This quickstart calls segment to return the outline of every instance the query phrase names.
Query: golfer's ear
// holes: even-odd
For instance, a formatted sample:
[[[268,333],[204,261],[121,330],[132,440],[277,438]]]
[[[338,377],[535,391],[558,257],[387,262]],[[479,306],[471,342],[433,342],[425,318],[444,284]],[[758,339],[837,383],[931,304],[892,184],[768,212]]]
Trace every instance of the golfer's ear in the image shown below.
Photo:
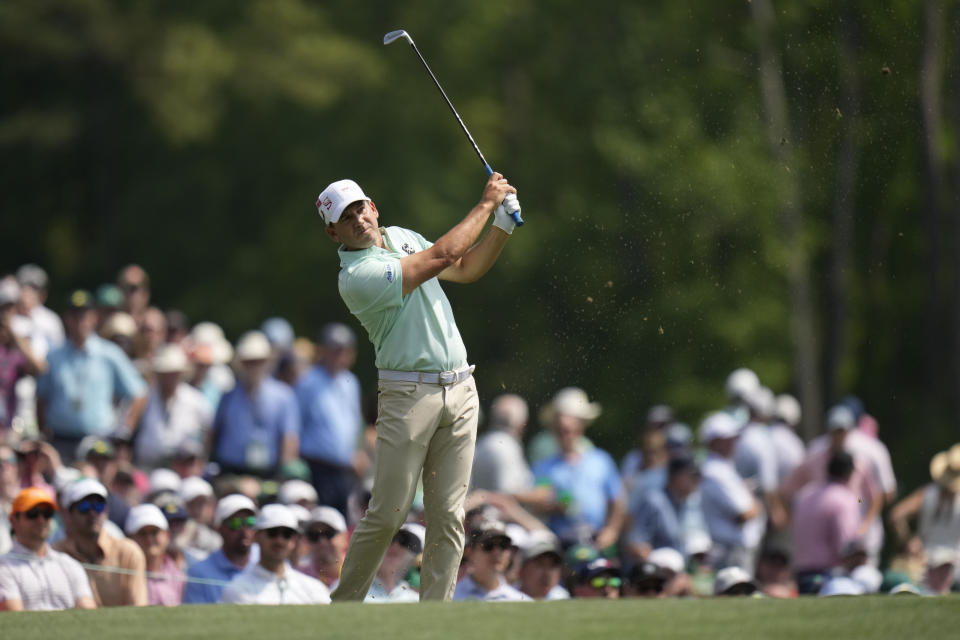
[[[327,235],[335,242],[340,243],[337,233],[332,225],[328,225],[324,227],[324,229]]]

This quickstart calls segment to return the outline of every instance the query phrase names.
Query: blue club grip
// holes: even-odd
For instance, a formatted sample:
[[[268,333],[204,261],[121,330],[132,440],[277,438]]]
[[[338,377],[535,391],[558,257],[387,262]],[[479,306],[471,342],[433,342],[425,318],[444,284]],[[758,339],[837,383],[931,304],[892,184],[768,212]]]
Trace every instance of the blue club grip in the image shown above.
[[[520,211],[511,212],[511,216],[517,226],[523,226],[525,223],[520,214]],[[492,175],[493,171],[489,164],[484,163],[485,169],[488,176]]]

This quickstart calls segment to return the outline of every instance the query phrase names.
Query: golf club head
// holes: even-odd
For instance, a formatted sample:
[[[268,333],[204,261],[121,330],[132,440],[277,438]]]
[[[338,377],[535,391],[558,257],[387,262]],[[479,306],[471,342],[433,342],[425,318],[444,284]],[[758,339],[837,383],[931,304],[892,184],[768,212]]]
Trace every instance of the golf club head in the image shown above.
[[[383,42],[385,46],[400,38],[405,38],[412,46],[413,42],[409,34],[404,30],[396,30],[388,33],[384,35]]]

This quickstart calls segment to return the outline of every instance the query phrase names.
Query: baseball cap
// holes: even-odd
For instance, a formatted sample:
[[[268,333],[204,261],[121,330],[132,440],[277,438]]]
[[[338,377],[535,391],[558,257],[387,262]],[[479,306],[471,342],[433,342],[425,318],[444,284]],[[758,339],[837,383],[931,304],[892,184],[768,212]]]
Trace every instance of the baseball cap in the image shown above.
[[[581,567],[578,572],[578,577],[582,582],[589,579],[602,574],[620,575],[620,569],[608,559],[604,558],[597,558]]]
[[[742,568],[735,566],[731,566],[722,569],[716,573],[714,587],[714,595],[733,595],[728,592],[734,587],[744,585],[746,593],[754,593],[757,589],[756,585],[752,580],[748,573]]]
[[[310,513],[309,523],[325,524],[338,533],[342,533],[347,530],[346,521],[342,514],[335,508],[328,506],[316,506]]]
[[[324,346],[353,348],[356,344],[356,337],[353,331],[347,325],[340,323],[329,323],[322,328],[321,335],[321,342]]]
[[[850,577],[846,576],[837,576],[829,579],[821,588],[818,594],[819,597],[842,596],[852,596],[865,594],[866,590],[862,584]]]
[[[67,298],[66,311],[81,310],[93,309],[93,296],[89,291],[82,289],[78,289],[71,292]]]
[[[927,564],[928,568],[936,568],[945,565],[957,565],[958,553],[956,548],[942,545],[937,545],[927,551]]]
[[[119,309],[123,304],[123,294],[119,287],[114,284],[107,283],[99,285],[95,292],[95,296],[96,304],[100,307],[111,309]]]
[[[301,505],[295,503],[293,504],[285,505],[294,516],[298,523],[298,530],[303,525],[310,521],[310,511]]]
[[[296,517],[292,511],[284,505],[274,503],[266,505],[263,507],[258,515],[255,530],[258,531],[282,527],[291,529],[295,531],[299,531],[299,523]]]
[[[290,505],[304,500],[308,502],[316,503],[318,500],[318,496],[317,492],[312,485],[302,480],[296,479],[292,479],[283,483],[280,488],[277,496],[280,502],[286,505]]]
[[[336,223],[341,216],[344,209],[351,204],[360,200],[371,201],[364,193],[360,187],[355,181],[348,179],[343,179],[334,182],[327,186],[319,195],[316,204],[319,213],[326,224]]]
[[[704,443],[708,443],[716,439],[738,437],[742,424],[727,412],[720,411],[711,414],[705,419],[701,425],[700,438]]]
[[[183,502],[187,504],[199,497],[214,498],[214,493],[212,486],[205,479],[194,476],[183,480],[180,487],[179,495]]]
[[[537,530],[529,533],[526,543],[521,549],[522,559],[524,563],[535,558],[545,555],[553,555],[558,561],[562,561],[559,542],[556,537],[552,532],[544,530]]]
[[[135,506],[129,510],[125,523],[124,530],[127,535],[134,535],[146,526],[154,526],[165,531],[169,530],[168,522],[160,508],[153,504],[147,503]]]
[[[416,555],[422,553],[425,546],[425,527],[417,523],[404,523],[393,539]]]
[[[131,338],[136,335],[137,331],[136,321],[132,316],[124,312],[118,312],[112,314],[102,328],[101,333],[102,337],[109,339],[118,336],[123,336]]]
[[[11,277],[0,279],[0,307],[16,304],[20,297],[20,288],[16,280]]]
[[[28,487],[20,491],[14,499],[11,508],[11,515],[27,511],[38,505],[45,504],[50,505],[54,510],[58,509],[55,501],[45,489],[38,487]]]
[[[276,347],[284,349],[288,348],[292,345],[295,338],[294,330],[291,324],[285,318],[279,317],[271,317],[264,321],[260,328],[268,340],[270,344]]]
[[[471,533],[471,543],[475,544],[479,544],[488,540],[503,539],[510,541],[510,537],[506,532],[505,524],[496,520],[484,520]]]
[[[667,405],[659,404],[650,408],[646,416],[646,421],[648,424],[653,423],[661,423],[665,424],[671,422],[674,416],[672,408]]]
[[[713,545],[710,535],[701,529],[695,529],[688,534],[685,541],[685,552],[690,556],[709,553]]]
[[[49,281],[48,276],[44,269],[35,264],[25,264],[18,269],[16,273],[16,279],[21,286],[28,286],[37,290],[46,290]]]
[[[88,496],[95,495],[100,497],[106,500],[108,493],[104,485],[95,479],[86,477],[78,480],[66,486],[63,492],[61,502],[64,507],[68,509],[75,504]]]
[[[164,492],[179,493],[182,481],[179,475],[170,469],[164,468],[157,468],[149,474],[150,494],[157,494]]]
[[[802,411],[798,400],[793,395],[784,393],[775,397],[775,416],[790,426],[795,426],[799,423],[802,416]]]
[[[652,550],[648,557],[648,561],[654,564],[662,570],[666,570],[678,574],[684,572],[684,559],[682,554],[675,549],[668,547],[663,547]]]
[[[247,510],[256,514],[257,511],[256,506],[250,498],[241,494],[230,494],[220,499],[216,507],[213,523],[215,527],[219,527],[223,521],[240,511]]]
[[[238,342],[236,349],[237,360],[246,361],[263,360],[269,358],[271,354],[271,348],[269,342],[264,334],[259,331],[249,331],[242,336]]]
[[[233,356],[233,348],[227,340],[221,327],[213,322],[206,321],[196,324],[192,329],[189,337],[191,345],[195,348],[201,345],[208,345],[211,351],[210,355],[214,364],[225,364],[230,361]]]
[[[827,431],[832,432],[838,430],[850,430],[855,427],[856,423],[855,417],[853,413],[848,407],[842,405],[838,405],[830,409],[827,415]]]
[[[153,503],[157,506],[168,521],[180,520],[184,520],[188,519],[189,515],[186,510],[183,500],[176,494],[168,492],[156,497]]]
[[[732,400],[742,400],[748,394],[760,386],[760,381],[756,373],[750,369],[743,367],[734,370],[728,375],[725,385],[725,389],[727,397]]]
[[[75,452],[76,459],[81,460],[88,460],[97,457],[111,459],[116,458],[116,450],[114,445],[107,439],[99,436],[86,436],[80,441]]]
[[[177,373],[181,373],[187,371],[189,367],[189,362],[186,354],[182,348],[176,344],[164,344],[158,349],[151,362],[153,370],[156,374]]]

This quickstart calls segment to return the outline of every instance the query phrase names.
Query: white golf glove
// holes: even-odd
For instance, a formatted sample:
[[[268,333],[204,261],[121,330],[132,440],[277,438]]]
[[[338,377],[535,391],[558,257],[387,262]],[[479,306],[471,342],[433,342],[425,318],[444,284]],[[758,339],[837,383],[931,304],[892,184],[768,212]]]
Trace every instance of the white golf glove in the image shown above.
[[[521,210],[520,204],[515,194],[509,193],[500,205],[495,209],[493,226],[500,228],[510,236],[517,225],[512,218],[512,214]]]

